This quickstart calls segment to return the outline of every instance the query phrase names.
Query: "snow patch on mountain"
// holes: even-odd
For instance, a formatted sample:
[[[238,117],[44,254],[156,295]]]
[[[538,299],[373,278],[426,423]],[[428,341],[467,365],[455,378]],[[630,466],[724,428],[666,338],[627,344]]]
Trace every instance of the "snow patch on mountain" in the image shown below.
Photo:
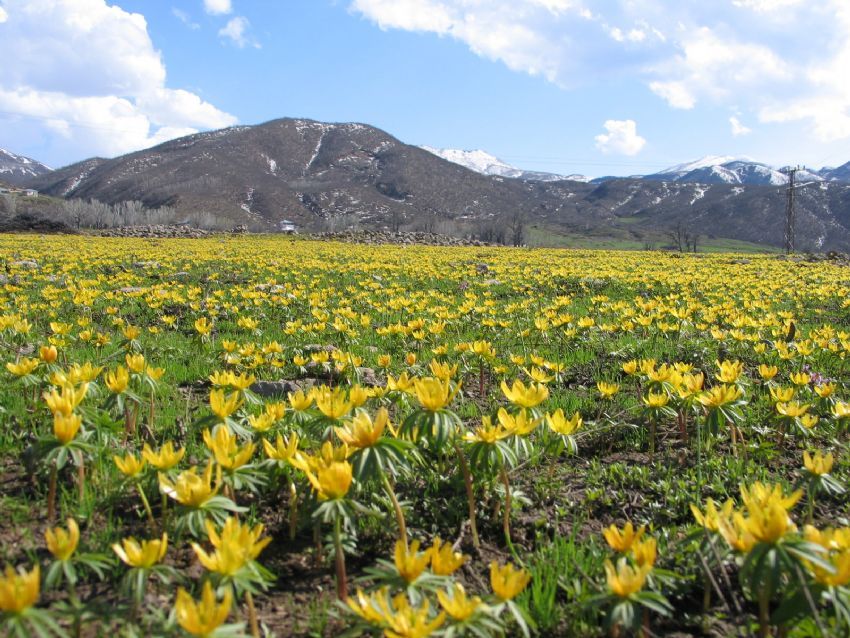
[[[487,152],[479,149],[473,150],[443,149],[427,146],[421,146],[420,148],[449,161],[465,167],[478,173],[486,175],[521,179],[531,181],[542,181],[546,182],[566,180],[587,182],[591,179],[582,175],[565,175],[536,171],[529,171],[517,168],[509,164]]]
[[[0,176],[5,180],[12,182],[20,182],[40,175],[51,171],[51,168],[37,161],[27,157],[15,154],[0,147]]]

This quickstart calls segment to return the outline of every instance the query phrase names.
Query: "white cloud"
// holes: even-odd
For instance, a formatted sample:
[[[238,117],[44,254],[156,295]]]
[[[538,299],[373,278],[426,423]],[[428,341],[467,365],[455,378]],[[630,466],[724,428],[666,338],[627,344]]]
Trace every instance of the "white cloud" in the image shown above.
[[[812,132],[824,138],[832,134],[850,137],[844,121],[850,117],[850,86],[845,79],[850,59],[850,4],[845,0],[736,0],[705,3],[652,0],[349,0],[349,9],[383,28],[427,32],[461,41],[475,54],[503,63],[512,70],[539,75],[560,86],[569,87],[609,80],[614,76],[640,81],[674,109],[693,109],[699,105],[740,106],[744,112],[756,114],[761,122],[798,121],[808,124]],[[817,46],[812,46],[812,34],[817,34]]]
[[[732,134],[734,137],[743,136],[748,134],[752,132],[752,129],[742,124],[738,117],[732,115],[729,119]]]
[[[189,28],[193,30],[197,30],[200,29],[200,25],[192,20],[188,13],[176,7],[172,7],[171,11],[174,16]]]
[[[227,23],[218,33],[220,37],[229,39],[236,47],[243,48],[249,45],[260,49],[259,43],[247,34],[250,24],[247,18],[240,16],[236,16],[228,21]]]
[[[649,83],[649,88],[656,94],[665,100],[673,108],[689,110],[695,107],[696,100],[688,88],[684,83],[675,81],[663,82],[655,81]]]
[[[5,23],[8,19],[8,15],[4,7],[0,6],[0,23]]]
[[[0,59],[16,59],[16,65],[0,64],[0,111],[19,115],[19,121],[10,121],[8,114],[0,120],[0,135],[5,137],[26,136],[42,140],[52,153],[114,155],[146,147],[174,136],[233,124],[237,120],[190,91],[166,87],[166,70],[160,52],[154,48],[143,16],[127,12],[102,0],[4,0],[9,16],[0,33]]]
[[[207,13],[213,15],[224,15],[232,12],[232,5],[231,0],[204,0],[204,8]]]
[[[640,152],[647,142],[644,138],[637,134],[636,122],[632,120],[607,120],[603,125],[607,133],[595,136],[596,147],[605,154],[611,153],[632,156]]]

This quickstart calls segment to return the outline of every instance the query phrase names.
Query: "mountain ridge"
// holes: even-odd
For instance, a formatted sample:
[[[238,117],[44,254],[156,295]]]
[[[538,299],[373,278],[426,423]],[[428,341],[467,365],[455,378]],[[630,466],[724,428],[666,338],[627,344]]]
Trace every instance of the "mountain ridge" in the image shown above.
[[[374,229],[435,228],[457,234],[503,236],[521,225],[535,225],[549,233],[607,236],[614,232],[639,240],[685,226],[698,233],[781,247],[785,205],[785,187],[769,184],[698,183],[673,179],[617,178],[587,183],[568,180],[541,181],[482,174],[406,143],[377,128],[360,123],[326,123],[313,120],[284,118],[253,126],[241,126],[195,134],[112,159],[93,158],[31,179],[30,185],[51,196],[100,200],[112,204],[135,199],[150,207],[169,206],[179,214],[204,212],[235,224],[246,224],[259,230],[274,230],[286,219],[303,229],[338,229],[353,225]],[[798,240],[801,248],[850,250],[850,183],[823,181],[800,190],[798,197]]]

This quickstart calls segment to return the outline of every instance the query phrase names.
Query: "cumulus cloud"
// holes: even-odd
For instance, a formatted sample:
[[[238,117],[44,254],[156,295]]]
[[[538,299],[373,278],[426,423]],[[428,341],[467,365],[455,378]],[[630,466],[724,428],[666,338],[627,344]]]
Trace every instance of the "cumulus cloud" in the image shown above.
[[[595,136],[596,147],[605,154],[617,154],[631,156],[638,154],[645,145],[647,141],[637,133],[637,126],[635,120],[606,120],[603,126],[608,132]]]
[[[16,64],[0,64],[0,110],[7,113],[0,122],[0,132],[7,138],[23,135],[43,139],[49,153],[114,155],[146,147],[175,136],[234,124],[237,120],[191,92],[166,86],[166,69],[160,53],[153,46],[144,17],[107,4],[106,0],[5,0],[4,5],[9,19],[0,26],[0,59],[16,60]],[[16,123],[8,118],[20,117]]]
[[[0,23],[3,23],[7,21],[8,17],[8,15],[5,9],[1,6],[0,7]]]
[[[218,31],[220,37],[230,40],[236,47],[243,48],[250,45],[256,48],[260,48],[259,43],[248,35],[250,24],[247,18],[240,16],[236,16],[228,21],[226,25]]]
[[[232,5],[231,0],[204,0],[204,8],[207,13],[211,15],[225,15],[232,12]]]
[[[850,137],[850,87],[844,79],[850,58],[850,4],[844,0],[722,0],[713,3],[671,2],[664,0],[402,0],[349,0],[350,10],[382,28],[426,32],[458,40],[476,54],[502,63],[512,70],[541,76],[565,88],[619,76],[639,80],[672,109],[691,109],[703,104],[737,107],[762,122],[802,121],[818,136]],[[812,46],[811,33],[818,33],[818,46]]]
[[[732,115],[729,119],[732,134],[734,137],[743,136],[748,134],[752,132],[750,128],[741,123],[738,117]]]

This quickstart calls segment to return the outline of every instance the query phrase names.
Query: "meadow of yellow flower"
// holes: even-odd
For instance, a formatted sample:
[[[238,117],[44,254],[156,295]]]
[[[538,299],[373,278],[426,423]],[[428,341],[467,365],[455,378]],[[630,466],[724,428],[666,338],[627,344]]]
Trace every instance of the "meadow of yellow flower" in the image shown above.
[[[173,240],[0,236],[0,349],[5,377],[0,392],[0,557],[0,630],[9,635],[99,635],[115,631],[156,636],[367,635],[411,638],[469,636],[730,635],[837,636],[850,634],[850,509],[845,498],[847,427],[850,411],[845,360],[850,352],[850,270],[836,263],[763,255],[698,254],[358,245],[261,236]]]

